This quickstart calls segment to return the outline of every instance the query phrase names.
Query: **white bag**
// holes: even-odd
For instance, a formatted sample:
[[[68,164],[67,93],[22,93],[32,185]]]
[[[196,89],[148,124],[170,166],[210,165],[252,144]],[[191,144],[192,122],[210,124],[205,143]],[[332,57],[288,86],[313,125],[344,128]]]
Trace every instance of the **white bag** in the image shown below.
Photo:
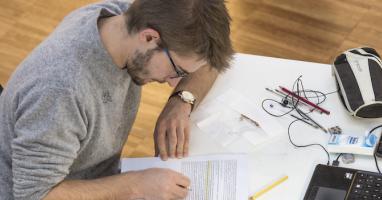
[[[348,50],[344,52],[336,58],[333,64],[333,69],[338,86],[340,97],[347,110],[349,111],[351,115],[362,118],[378,118],[382,117],[382,63],[379,54],[374,49],[367,47],[362,47]]]

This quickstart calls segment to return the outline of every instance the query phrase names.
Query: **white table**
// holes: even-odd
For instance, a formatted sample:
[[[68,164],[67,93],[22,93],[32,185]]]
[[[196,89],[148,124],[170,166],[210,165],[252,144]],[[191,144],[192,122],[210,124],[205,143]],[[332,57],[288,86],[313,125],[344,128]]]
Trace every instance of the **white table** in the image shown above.
[[[230,70],[220,76],[202,103],[207,104],[228,89],[232,88],[252,100],[260,110],[265,87],[275,88],[280,85],[290,87],[299,75],[303,75],[304,87],[321,91],[325,93],[335,91],[336,87],[330,65],[283,59],[243,54],[236,54]],[[284,174],[289,176],[288,180],[261,197],[261,199],[277,200],[282,199],[293,200],[302,199],[316,164],[326,164],[327,160],[326,154],[320,147],[296,148],[291,145],[287,136],[287,126],[293,119],[289,117],[273,118],[285,127],[285,134],[277,140],[273,141],[267,145],[249,154],[250,181],[249,190],[251,194],[278,177]],[[381,119],[370,120],[356,119],[348,115],[341,103],[337,94],[328,95],[327,101],[321,106],[331,111],[330,115],[314,113],[312,117],[325,127],[339,126],[352,132],[362,134],[382,121]],[[192,122],[190,148],[190,155],[197,155],[223,153],[230,153],[217,142],[212,140],[208,134],[201,131],[195,124],[203,115],[203,109],[196,109],[192,116]],[[295,143],[302,144],[318,143],[326,144],[328,136],[318,129],[314,129],[302,123],[298,122],[292,126],[292,137]],[[373,157],[356,156],[356,163],[347,165],[341,163],[340,166],[367,170],[376,171]],[[337,155],[331,153],[332,161]]]

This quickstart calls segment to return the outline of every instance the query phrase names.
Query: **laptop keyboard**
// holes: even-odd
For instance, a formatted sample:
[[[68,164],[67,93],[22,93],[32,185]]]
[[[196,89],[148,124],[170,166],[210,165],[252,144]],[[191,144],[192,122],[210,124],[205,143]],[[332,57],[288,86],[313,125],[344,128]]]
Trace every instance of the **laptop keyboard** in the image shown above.
[[[382,200],[382,174],[375,173],[369,172],[356,172],[353,180],[352,185],[349,191],[348,196],[345,200],[361,200],[365,199],[370,200]]]

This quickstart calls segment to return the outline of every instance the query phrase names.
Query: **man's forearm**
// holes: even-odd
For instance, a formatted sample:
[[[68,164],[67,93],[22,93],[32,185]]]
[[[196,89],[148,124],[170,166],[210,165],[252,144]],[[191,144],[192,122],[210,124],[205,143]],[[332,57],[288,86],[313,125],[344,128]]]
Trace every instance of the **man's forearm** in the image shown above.
[[[180,98],[170,98],[158,119],[154,133],[156,153],[157,156],[159,154],[162,160],[166,160],[170,157],[173,158],[175,157],[180,158],[188,156],[190,132],[190,114],[192,110],[192,105],[186,103]],[[208,66],[204,66],[181,80],[175,89],[175,91],[185,90],[190,92],[195,96],[196,100],[194,103],[194,108],[196,108],[206,95],[212,86],[218,75],[218,72],[214,69]]]
[[[123,199],[127,200],[134,199],[135,192],[133,188],[130,183],[135,183],[135,173],[127,173],[91,180],[66,180],[60,183],[51,190],[43,200],[65,200],[69,199],[74,200],[114,200]]]
[[[218,75],[218,71],[208,66],[204,66],[192,74],[190,74],[187,78],[183,78],[179,83],[175,89],[175,91],[184,90],[190,91],[196,98],[196,101],[194,107],[197,107],[200,102],[201,102],[208,92],[212,86]]]
[[[190,180],[185,176],[178,172],[169,169],[159,168],[150,168],[143,170],[135,171],[93,180],[67,180],[59,184],[50,191],[44,200],[89,200],[134,200],[153,199],[158,200],[181,199],[185,199],[188,193],[187,187],[190,185]]]

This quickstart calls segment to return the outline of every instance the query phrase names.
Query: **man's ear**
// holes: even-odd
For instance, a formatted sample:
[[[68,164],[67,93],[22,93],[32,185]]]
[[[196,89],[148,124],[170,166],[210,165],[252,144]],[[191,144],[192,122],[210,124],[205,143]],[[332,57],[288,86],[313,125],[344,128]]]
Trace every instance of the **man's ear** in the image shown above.
[[[156,30],[149,28],[148,28],[141,30],[139,33],[139,40],[143,43],[148,43],[157,44],[159,42],[160,38],[160,34]]]

